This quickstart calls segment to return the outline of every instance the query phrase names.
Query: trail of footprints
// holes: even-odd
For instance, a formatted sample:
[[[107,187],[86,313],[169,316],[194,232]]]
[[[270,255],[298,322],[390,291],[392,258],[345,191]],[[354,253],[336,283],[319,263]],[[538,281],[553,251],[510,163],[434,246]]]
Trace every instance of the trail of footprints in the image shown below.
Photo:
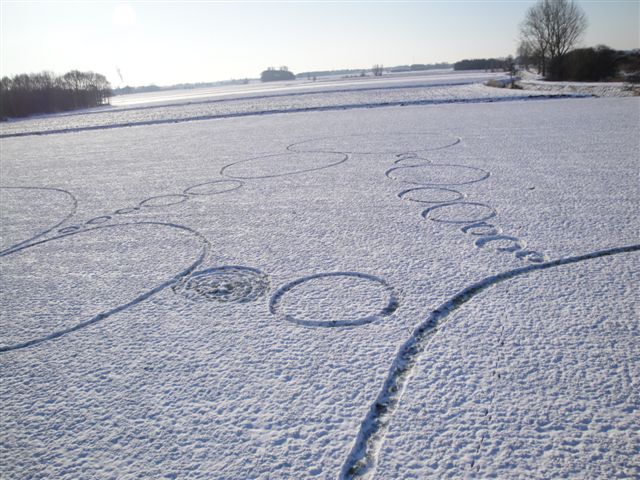
[[[513,235],[505,235],[500,227],[488,221],[498,217],[497,211],[491,206],[485,203],[465,200],[468,195],[451,187],[485,181],[490,176],[490,172],[474,167],[450,164],[433,164],[428,159],[420,157],[414,152],[396,154],[395,166],[386,171],[386,176],[391,179],[419,186],[398,192],[398,197],[405,200],[430,206],[420,213],[423,218],[439,224],[459,225],[461,232],[475,239],[473,244],[478,248],[492,248],[499,253],[511,253],[518,259],[536,263],[542,263],[550,259],[546,254],[535,250],[527,249],[527,244],[525,240]],[[405,165],[400,162],[415,161],[421,162]]]
[[[481,466],[477,461],[480,457],[480,451],[485,441],[489,437],[488,427],[491,423],[495,414],[495,403],[496,389],[492,388],[488,403],[488,407],[482,409],[482,416],[486,418],[488,423],[486,429],[482,434],[477,444],[475,451],[476,458],[473,458],[468,466],[469,474],[478,474]],[[504,373],[501,369],[505,362],[504,348],[505,344],[505,334],[503,325],[497,340],[496,349],[498,355],[491,373],[492,377],[492,383],[497,384],[505,381]]]

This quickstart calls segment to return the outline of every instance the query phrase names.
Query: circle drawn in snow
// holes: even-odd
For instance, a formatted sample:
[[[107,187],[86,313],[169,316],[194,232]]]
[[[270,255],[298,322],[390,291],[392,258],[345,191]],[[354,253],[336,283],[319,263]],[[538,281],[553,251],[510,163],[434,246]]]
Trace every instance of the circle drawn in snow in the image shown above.
[[[499,227],[489,223],[482,221],[467,225],[461,228],[461,231],[464,233],[475,236],[491,236],[498,235],[502,233],[502,229]]]
[[[416,155],[408,155],[405,154],[398,156],[399,158],[393,162],[395,164],[404,166],[408,164],[418,165],[429,164],[433,162],[430,159],[419,157]]]
[[[243,182],[236,180],[216,180],[194,185],[185,189],[183,193],[187,195],[213,195],[227,192],[238,189],[243,186]]]
[[[464,193],[455,190],[437,187],[418,187],[402,191],[398,195],[398,197],[412,202],[428,204],[437,203],[451,203],[461,200],[465,197]]]
[[[171,288],[174,292],[194,301],[215,301],[221,303],[246,303],[254,301],[263,296],[269,288],[270,283],[268,275],[254,268],[239,266],[220,266],[196,272]]]
[[[184,278],[196,269],[208,255],[210,242],[197,231],[184,226],[160,222],[138,222],[97,226],[87,229],[63,232],[57,236],[19,247],[1,256],[3,274],[6,280],[0,293],[0,328],[4,332],[0,342],[0,353],[29,347],[63,336],[104,320],[147,299]],[[127,254],[138,248],[137,253],[148,252],[151,244],[161,255],[169,248],[183,248],[185,240],[194,241],[201,247],[184,262],[177,256],[159,267],[150,268],[146,275],[129,262],[104,263],[101,258],[108,248],[116,247],[113,231],[122,233],[114,236],[127,245]],[[25,276],[21,254],[28,251],[35,256],[39,250],[43,260],[35,265],[40,271]],[[171,229],[176,236],[172,237],[163,232],[162,242],[148,242],[148,230]],[[131,260],[141,262],[139,267],[149,265],[143,255],[132,254]],[[80,284],[76,282],[78,270],[84,268],[88,274]],[[98,268],[104,268],[105,274],[96,273]],[[87,252],[99,252],[93,256]]]
[[[71,226],[65,227],[58,230],[58,233],[62,234],[66,234],[70,233],[75,232],[81,229],[82,228],[78,225],[73,225]]]
[[[400,152],[408,152],[433,151],[451,147],[461,142],[461,138],[445,134],[430,132],[406,132],[390,133],[386,132],[378,133],[371,133],[326,137],[305,140],[288,146],[288,150],[298,152],[323,152],[361,154],[396,154]]]
[[[123,215],[135,212],[140,210],[140,207],[126,207],[117,210],[113,213],[120,215]]]
[[[142,207],[155,208],[170,206],[176,205],[185,202],[188,198],[188,196],[183,194],[170,194],[168,195],[163,195],[151,197],[141,201],[139,205]]]
[[[515,257],[521,259],[525,259],[533,263],[541,263],[549,261],[549,257],[546,253],[539,252],[532,250],[519,250],[515,252]]]
[[[430,164],[409,165],[391,168],[385,173],[389,178],[411,184],[429,186],[439,186],[462,185],[474,183],[485,180],[490,176],[490,172],[476,167],[462,165],[448,164]]]
[[[356,272],[330,272],[312,275],[295,280],[282,286],[272,295],[269,306],[270,312],[292,323],[310,327],[340,327],[364,325],[394,313],[399,306],[399,300],[393,288],[383,279],[372,275]],[[354,318],[335,318],[347,309],[352,309],[359,308]],[[286,313],[288,309],[294,313]],[[328,281],[329,285],[322,285]]]
[[[84,223],[88,225],[96,225],[104,223],[110,220],[112,217],[108,215],[103,215],[105,216],[101,216],[93,218]]]
[[[465,224],[482,222],[496,216],[496,211],[490,206],[486,204],[475,202],[458,202],[433,206],[423,211],[422,216],[426,219],[441,223],[458,224]]]
[[[526,245],[526,241],[513,236],[505,235],[495,235],[491,236],[485,236],[480,238],[476,240],[475,245],[480,248],[484,247],[486,244],[495,242],[499,243],[503,242],[507,242],[508,246],[496,247],[496,252],[516,252],[525,248],[527,244]]]
[[[288,152],[268,155],[241,160],[227,165],[220,170],[220,174],[229,178],[238,179],[252,179],[273,178],[312,172],[336,166],[348,160],[349,156],[345,153],[323,152],[300,153],[296,152]]]

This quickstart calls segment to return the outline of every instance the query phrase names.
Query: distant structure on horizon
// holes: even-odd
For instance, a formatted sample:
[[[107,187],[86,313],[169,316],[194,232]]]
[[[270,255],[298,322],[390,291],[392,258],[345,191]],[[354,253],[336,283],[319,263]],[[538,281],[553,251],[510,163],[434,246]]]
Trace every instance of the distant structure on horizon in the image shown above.
[[[282,66],[277,71],[274,67],[270,67],[266,70],[262,72],[260,78],[262,82],[276,81],[289,80],[295,80],[295,75],[289,71],[288,67]]]

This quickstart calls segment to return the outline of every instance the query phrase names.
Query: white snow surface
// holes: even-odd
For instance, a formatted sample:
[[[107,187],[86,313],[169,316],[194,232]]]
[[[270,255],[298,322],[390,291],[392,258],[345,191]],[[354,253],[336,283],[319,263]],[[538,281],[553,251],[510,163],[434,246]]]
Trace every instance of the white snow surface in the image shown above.
[[[522,80],[517,82],[523,89],[529,91],[580,94],[591,95],[599,97],[621,97],[640,96],[640,86],[622,82],[558,82],[539,80]]]
[[[1,194],[0,387],[0,477],[5,478],[420,478],[637,478],[640,474],[639,394],[638,245],[639,99],[564,98],[524,102],[472,103],[302,112],[76,131],[81,114],[6,124],[2,130],[22,123],[69,132],[0,139]],[[436,310],[477,281],[481,287],[433,325],[405,370],[396,401],[376,408],[376,401],[402,365],[398,354]],[[90,125],[112,125],[114,115],[148,115],[125,110],[97,115]],[[457,96],[461,89],[486,90],[476,85],[443,87],[442,95]],[[367,470],[350,466],[350,460],[365,457]],[[375,103],[379,92],[369,92],[360,104]],[[579,257],[620,247],[607,256]],[[545,264],[575,257],[571,264]],[[367,439],[368,428],[383,425]]]
[[[574,95],[561,92],[527,92],[520,90],[495,89],[477,82],[491,78],[505,78],[504,74],[492,73],[462,73],[458,74],[430,75],[427,79],[402,77],[380,80],[363,79],[313,83],[305,82],[279,86],[270,85],[234,90],[228,88],[212,89],[196,89],[192,91],[162,92],[149,96],[138,95],[129,103],[121,99],[118,106],[108,106],[54,115],[44,115],[23,119],[16,119],[0,124],[0,137],[4,137],[86,130],[179,122],[239,116],[252,116],[288,112],[293,113],[314,110],[336,110],[356,108],[421,104],[496,102]]]
[[[338,90],[360,90],[364,88],[372,88],[376,89],[429,86],[465,84],[478,83],[490,78],[500,78],[505,76],[504,72],[466,71],[455,71],[451,69],[438,69],[424,71],[393,73],[387,73],[379,77],[366,76],[362,77],[351,75],[332,75],[320,77],[315,82],[305,78],[289,81],[263,82],[253,80],[244,85],[234,85],[207,87],[201,87],[189,89],[176,89],[121,95],[113,97],[111,103],[114,107],[155,104],[187,103],[195,99],[216,98],[214,97],[230,98],[259,96],[270,93],[321,92],[330,92]]]

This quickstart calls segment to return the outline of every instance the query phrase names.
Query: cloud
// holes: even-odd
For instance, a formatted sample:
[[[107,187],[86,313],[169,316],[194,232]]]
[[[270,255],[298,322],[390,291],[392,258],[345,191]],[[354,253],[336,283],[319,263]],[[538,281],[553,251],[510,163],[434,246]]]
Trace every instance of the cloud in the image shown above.
[[[113,23],[118,26],[124,27],[133,26],[136,22],[136,14],[134,10],[131,6],[127,5],[119,5],[114,8],[113,14]]]

